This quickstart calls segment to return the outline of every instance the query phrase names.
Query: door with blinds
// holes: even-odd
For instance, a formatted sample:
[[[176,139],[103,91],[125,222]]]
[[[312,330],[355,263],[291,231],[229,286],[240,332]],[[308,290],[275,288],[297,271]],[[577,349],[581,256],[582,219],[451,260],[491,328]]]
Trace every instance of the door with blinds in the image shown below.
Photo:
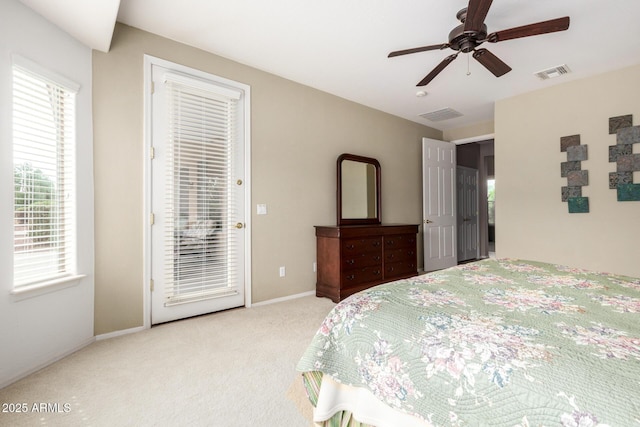
[[[155,324],[245,305],[245,203],[245,161],[244,108],[247,94],[241,89],[205,77],[152,65],[151,72],[153,82],[152,107],[151,218],[151,274],[152,278],[151,307],[151,323]]]

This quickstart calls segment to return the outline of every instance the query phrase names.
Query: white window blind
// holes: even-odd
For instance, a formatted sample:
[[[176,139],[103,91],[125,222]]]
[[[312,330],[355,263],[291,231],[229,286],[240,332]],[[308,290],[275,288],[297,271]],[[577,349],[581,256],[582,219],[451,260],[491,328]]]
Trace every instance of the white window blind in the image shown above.
[[[168,145],[166,179],[167,190],[165,206],[166,225],[165,230],[165,306],[207,299],[236,293],[235,267],[236,235],[233,231],[233,220],[236,216],[234,196],[233,168],[234,142],[236,135],[236,106],[239,96],[236,92],[182,76],[167,74],[165,80],[168,96]]]
[[[14,206],[14,288],[41,283],[75,274],[75,187],[74,182],[75,122],[75,95],[78,87],[70,87],[18,63],[13,64],[13,120]]]

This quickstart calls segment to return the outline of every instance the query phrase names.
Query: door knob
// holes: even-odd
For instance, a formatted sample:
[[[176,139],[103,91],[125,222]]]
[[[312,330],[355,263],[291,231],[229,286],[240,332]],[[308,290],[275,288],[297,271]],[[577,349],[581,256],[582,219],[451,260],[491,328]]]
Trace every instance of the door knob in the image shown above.
[[[238,222],[235,226],[235,228],[240,229],[242,229],[244,226],[244,224],[240,222]]]
[[[424,222],[427,224],[433,223],[434,222],[428,219],[427,218]]]

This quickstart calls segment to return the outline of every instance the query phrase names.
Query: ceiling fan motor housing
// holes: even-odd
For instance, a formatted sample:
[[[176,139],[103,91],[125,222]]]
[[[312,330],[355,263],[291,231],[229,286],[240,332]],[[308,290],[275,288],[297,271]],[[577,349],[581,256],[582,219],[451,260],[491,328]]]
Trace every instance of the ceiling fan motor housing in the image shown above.
[[[463,8],[456,13],[456,17],[462,24],[453,29],[449,34],[449,44],[452,49],[465,53],[472,51],[486,39],[487,33],[487,28],[484,22],[479,30],[464,31],[465,23],[467,15],[467,8]]]
[[[466,53],[474,50],[478,46],[484,42],[487,36],[487,27],[484,23],[479,31],[471,31],[465,32],[463,23],[452,30],[449,34],[449,44],[452,49]]]

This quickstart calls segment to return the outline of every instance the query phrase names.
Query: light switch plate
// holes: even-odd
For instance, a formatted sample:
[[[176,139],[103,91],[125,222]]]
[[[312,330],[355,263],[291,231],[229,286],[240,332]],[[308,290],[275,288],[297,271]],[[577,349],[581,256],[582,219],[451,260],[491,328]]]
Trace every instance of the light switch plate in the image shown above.
[[[267,213],[267,205],[265,204],[258,204],[257,207],[257,214],[260,215],[266,215]]]

